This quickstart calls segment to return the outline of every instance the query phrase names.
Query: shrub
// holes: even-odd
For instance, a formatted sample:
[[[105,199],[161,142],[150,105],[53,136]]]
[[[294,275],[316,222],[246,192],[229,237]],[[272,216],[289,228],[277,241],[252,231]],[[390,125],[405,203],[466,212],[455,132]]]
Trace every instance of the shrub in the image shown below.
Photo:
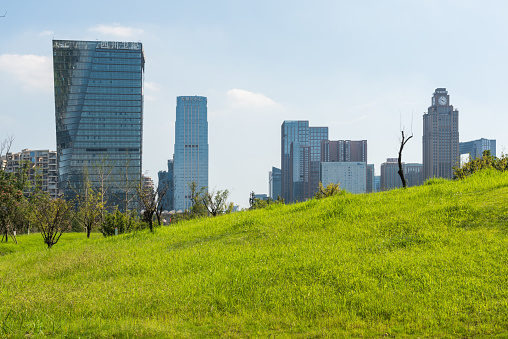
[[[119,234],[129,233],[134,231],[143,229],[148,227],[148,225],[140,220],[135,211],[131,211],[130,213],[123,213],[117,210],[115,213],[109,213],[105,215],[105,219],[101,226],[101,231],[104,236],[110,236],[115,235],[115,227]]]
[[[483,151],[482,157],[471,160],[459,167],[454,167],[454,174],[455,178],[459,179],[463,179],[469,176],[478,171],[485,169],[493,169],[498,170],[502,172],[508,170],[508,158],[505,154],[500,158],[491,155],[490,150]]]
[[[321,182],[319,182],[319,190],[315,193],[314,198],[318,199],[333,196],[339,194],[344,194],[345,192],[344,190],[340,190],[339,185],[334,183],[329,183],[325,189]]]

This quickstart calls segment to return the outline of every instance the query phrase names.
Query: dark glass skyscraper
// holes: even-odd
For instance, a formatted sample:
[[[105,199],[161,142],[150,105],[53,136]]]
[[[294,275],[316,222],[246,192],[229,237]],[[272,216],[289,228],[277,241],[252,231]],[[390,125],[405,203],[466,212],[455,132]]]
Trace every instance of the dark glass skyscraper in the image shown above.
[[[276,200],[280,197],[282,198],[281,191],[281,169],[274,167],[272,167],[272,169],[269,173],[269,196],[271,199]]]
[[[144,76],[144,53],[140,42],[79,41],[53,40],[54,82],[56,131],[59,178],[59,189],[68,198],[72,198],[82,185],[85,168],[94,186],[98,186],[105,179],[107,187],[109,205],[118,205],[121,209],[132,208],[135,185],[140,182],[142,163],[143,80]]]
[[[309,127],[309,121],[284,121],[281,127],[281,176],[282,180],[281,185],[282,197],[286,203],[291,203],[311,198],[318,189],[319,181],[321,150],[321,141],[328,139],[328,127]]]
[[[164,196],[162,199],[162,210],[170,211],[174,211],[174,162],[171,158],[168,162],[168,171],[158,171],[158,188],[160,192],[164,192]]]
[[[203,187],[208,188],[208,134],[207,111],[207,98],[200,96],[179,96],[177,99],[175,133],[174,174],[174,207],[176,211],[189,209],[192,205],[190,198],[191,194],[189,184],[195,181],[197,190]]]

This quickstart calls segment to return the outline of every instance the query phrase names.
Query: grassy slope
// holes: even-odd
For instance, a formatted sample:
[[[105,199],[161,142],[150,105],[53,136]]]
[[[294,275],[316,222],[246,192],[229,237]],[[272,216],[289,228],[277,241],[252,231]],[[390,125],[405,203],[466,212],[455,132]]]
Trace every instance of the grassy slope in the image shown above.
[[[160,228],[153,234],[143,232],[118,237],[86,239],[83,234],[64,235],[51,251],[46,250],[39,235],[18,237],[24,247],[0,244],[0,334],[0,336],[48,335],[110,337],[265,337],[269,336],[318,337],[379,337],[385,335],[400,337],[481,337],[489,335],[508,337],[508,174],[484,172],[460,182],[434,180],[424,186],[369,195],[348,195],[287,206],[279,206]]]

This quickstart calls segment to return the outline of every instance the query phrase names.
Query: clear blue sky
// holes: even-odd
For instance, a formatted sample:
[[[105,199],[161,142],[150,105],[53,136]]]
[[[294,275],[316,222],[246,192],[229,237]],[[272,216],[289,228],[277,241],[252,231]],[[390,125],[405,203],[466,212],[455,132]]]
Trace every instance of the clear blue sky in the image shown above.
[[[212,188],[231,190],[231,201],[247,207],[249,192],[268,193],[268,172],[272,166],[280,167],[280,126],[284,120],[309,120],[312,126],[329,126],[330,139],[368,139],[368,162],[376,164],[376,176],[383,161],[397,155],[401,122],[406,131],[413,129],[414,137],[406,146],[404,157],[405,162],[421,162],[422,115],[431,103],[431,96],[436,87],[447,87],[451,103],[459,112],[460,141],[486,138],[498,140],[498,157],[508,146],[506,103],[508,88],[508,1],[433,0],[337,1],[111,1],[9,0],[0,2],[0,26],[0,140],[12,134],[15,138],[13,151],[29,148],[56,149],[52,68],[52,39],[131,41],[142,41],[146,55],[143,170],[156,179],[158,171],[166,169],[166,162],[173,154],[176,95],[202,95],[208,97],[210,160],[210,184]]]

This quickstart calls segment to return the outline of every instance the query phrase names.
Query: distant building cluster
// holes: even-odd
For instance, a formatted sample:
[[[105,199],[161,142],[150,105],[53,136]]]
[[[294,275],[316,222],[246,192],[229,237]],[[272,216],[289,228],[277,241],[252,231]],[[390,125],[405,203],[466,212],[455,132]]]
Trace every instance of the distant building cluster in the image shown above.
[[[0,159],[0,168],[8,172],[15,172],[23,168],[29,168],[30,181],[37,184],[54,198],[61,196],[71,200],[83,189],[86,179],[96,186],[107,185],[108,203],[125,210],[138,208],[134,198],[138,184],[164,192],[163,209],[169,211],[184,211],[192,206],[191,183],[195,184],[196,190],[208,189],[209,160],[207,98],[203,96],[177,96],[174,153],[167,163],[167,170],[159,171],[157,189],[149,177],[142,176],[143,123],[143,92],[145,57],[142,42],[53,40],[54,93],[56,130],[56,151],[25,149],[18,153],[8,153]],[[398,158],[388,158],[380,167],[380,175],[375,175],[374,164],[368,164],[367,140],[330,140],[328,127],[312,127],[307,120],[287,120],[281,124],[281,140],[280,167],[271,167],[268,194],[255,195],[260,199],[283,199],[288,204],[313,198],[321,182],[324,186],[333,183],[352,193],[368,193],[401,187]],[[400,163],[408,186],[416,186],[433,177],[452,178],[454,167],[459,165],[462,156],[466,155],[472,159],[480,157],[486,149],[496,156],[496,140],[483,138],[459,143],[459,111],[452,106],[447,88],[437,88],[431,98],[431,104],[423,115],[422,163]]]
[[[35,150],[25,149],[20,152],[6,154],[3,168],[6,172],[13,173],[19,172],[20,170],[25,169],[28,176],[28,180],[30,184],[29,190],[39,189],[50,194],[51,198],[58,198],[58,186],[57,155],[55,151],[45,150]]]
[[[281,127],[281,169],[273,167],[269,174],[269,198],[276,199],[279,193],[288,204],[311,198],[318,189],[319,181],[325,186],[331,183],[339,184],[341,188],[353,193],[367,193],[403,187],[399,172],[398,158],[388,158],[380,167],[380,176],[375,175],[374,165],[367,162],[367,140],[328,140],[328,127],[310,127],[308,121],[284,121]],[[485,150],[490,150],[492,155],[496,155],[496,140],[483,139],[459,143],[459,113],[450,103],[450,96],[445,88],[437,88],[431,99],[431,105],[423,116],[423,163],[406,163],[401,161],[402,172],[408,187],[420,185],[427,179],[432,177],[453,178],[453,167],[460,165],[460,155],[469,154],[472,159],[480,157]],[[275,173],[280,173],[280,187],[276,177]]]

